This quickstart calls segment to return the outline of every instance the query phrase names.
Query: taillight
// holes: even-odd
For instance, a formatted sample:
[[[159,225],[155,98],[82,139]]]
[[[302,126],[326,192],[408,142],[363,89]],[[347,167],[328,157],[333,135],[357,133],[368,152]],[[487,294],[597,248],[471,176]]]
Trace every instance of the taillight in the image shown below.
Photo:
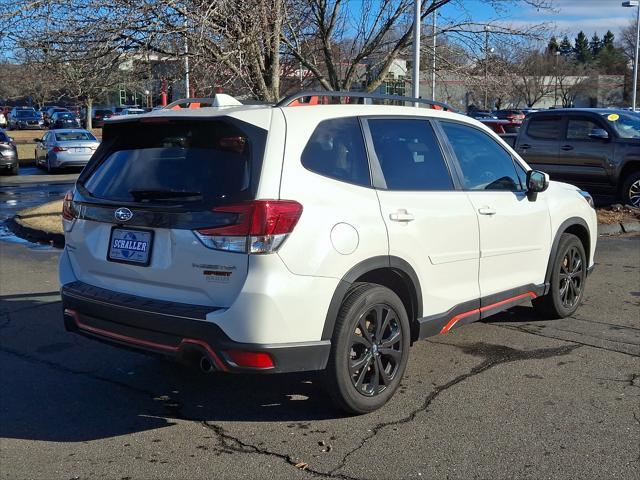
[[[63,147],[57,146],[55,146],[52,150],[55,152],[59,152],[66,151],[67,149]]]
[[[65,195],[63,201],[62,215],[65,220],[72,221],[77,218],[77,212],[73,200],[73,193],[69,190]]]
[[[277,251],[295,227],[302,213],[303,207],[298,202],[286,200],[257,200],[248,202],[223,206],[214,208],[213,211],[222,213],[235,214],[235,218],[232,222],[222,226],[200,229],[194,232],[205,246],[212,249],[241,253],[264,254]]]

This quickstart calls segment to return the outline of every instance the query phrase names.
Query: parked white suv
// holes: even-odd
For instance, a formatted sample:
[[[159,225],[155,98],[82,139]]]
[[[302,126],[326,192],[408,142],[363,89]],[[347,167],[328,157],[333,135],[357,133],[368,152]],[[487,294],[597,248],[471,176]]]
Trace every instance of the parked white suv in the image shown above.
[[[410,344],[418,339],[443,333],[527,301],[549,318],[572,315],[582,299],[587,272],[592,268],[596,241],[596,217],[589,195],[568,184],[550,182],[545,173],[533,171],[493,132],[469,117],[435,109],[352,103],[370,94],[307,93],[291,97],[274,106],[237,106],[155,111],[145,115],[121,117],[105,123],[103,141],[63,204],[66,245],[59,268],[66,329],[96,338],[196,362],[206,371],[263,373],[324,370],[330,394],[341,408],[358,414],[381,407],[396,391],[407,364]],[[349,95],[351,104],[293,107],[314,94],[326,98]]]

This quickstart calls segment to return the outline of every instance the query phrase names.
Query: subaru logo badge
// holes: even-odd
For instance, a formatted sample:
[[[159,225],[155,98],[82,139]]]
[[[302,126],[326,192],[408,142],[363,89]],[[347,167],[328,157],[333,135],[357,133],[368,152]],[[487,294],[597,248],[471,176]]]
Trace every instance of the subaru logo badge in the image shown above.
[[[116,210],[115,211],[114,215],[116,220],[123,222],[129,221],[133,216],[133,214],[131,210],[125,207],[121,207]]]

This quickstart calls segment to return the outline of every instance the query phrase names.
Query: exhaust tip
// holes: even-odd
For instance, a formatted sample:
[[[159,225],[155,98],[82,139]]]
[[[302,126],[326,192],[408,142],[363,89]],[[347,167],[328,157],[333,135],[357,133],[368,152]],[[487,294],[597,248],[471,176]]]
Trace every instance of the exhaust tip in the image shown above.
[[[200,369],[203,373],[211,373],[215,371],[215,369],[212,363],[208,357],[206,356],[202,356],[199,363]]]

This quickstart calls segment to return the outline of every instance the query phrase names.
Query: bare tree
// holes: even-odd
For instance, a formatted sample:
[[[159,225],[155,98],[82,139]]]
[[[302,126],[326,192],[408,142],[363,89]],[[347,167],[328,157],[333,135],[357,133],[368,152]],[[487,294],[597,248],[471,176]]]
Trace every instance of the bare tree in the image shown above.
[[[592,72],[588,66],[563,59],[556,69],[554,89],[561,104],[565,108],[573,107],[579,96],[591,96],[595,93],[597,88],[593,81]]]
[[[551,56],[535,51],[523,51],[516,67],[516,74],[513,81],[513,88],[515,92],[529,108],[532,107],[543,98],[553,92],[553,61]]]
[[[346,0],[292,0],[291,10],[296,13],[288,15],[285,24],[283,41],[288,53],[313,74],[320,85],[327,90],[349,90],[356,82],[364,81],[364,90],[371,91],[377,89],[386,78],[395,60],[401,55],[406,53],[413,40],[412,36],[413,22],[410,14],[414,0],[393,0],[350,2]],[[483,34],[482,25],[472,20],[471,13],[448,23],[440,32],[458,36],[461,44],[473,44],[469,51],[482,44]],[[550,8],[550,2],[546,0],[485,0],[486,5],[499,11],[522,3],[539,8]],[[461,0],[422,0],[422,21],[448,4],[456,4],[460,13],[467,12]],[[521,30],[496,22],[493,33],[500,36],[529,35],[538,30],[537,25]],[[368,65],[366,78],[362,78],[362,62]]]

